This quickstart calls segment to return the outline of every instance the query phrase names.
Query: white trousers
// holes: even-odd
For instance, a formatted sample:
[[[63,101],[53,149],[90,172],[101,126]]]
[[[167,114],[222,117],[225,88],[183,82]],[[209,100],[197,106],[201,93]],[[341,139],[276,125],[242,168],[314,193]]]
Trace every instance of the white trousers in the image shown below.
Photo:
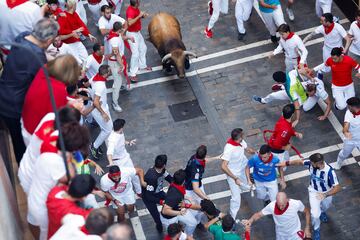
[[[162,214],[160,214],[160,218],[162,223],[165,227],[166,230],[170,224],[180,222],[184,224],[185,226],[185,233],[190,236],[192,236],[197,224],[197,220],[196,219],[188,209],[185,215],[182,215],[176,216],[170,219],[167,219],[162,216]]]
[[[213,13],[212,14],[209,21],[208,25],[208,29],[212,29],[214,26],[219,17],[220,13],[227,14],[228,12],[228,4],[229,0],[212,0]]]
[[[285,90],[281,90],[279,91],[273,92],[267,95],[266,97],[262,98],[262,102],[265,103],[269,103],[275,100],[289,100],[289,98]]]
[[[84,202],[85,207],[88,208],[99,208],[99,205],[97,201],[96,200],[95,195],[91,193],[92,194],[89,194],[85,197]]]
[[[109,59],[108,63],[111,69],[112,74],[113,78],[113,87],[112,85],[113,90],[112,95],[112,99],[113,103],[118,104],[120,89],[122,84],[123,78],[123,74],[121,71],[120,75],[118,72],[120,68],[120,66],[118,62],[116,61],[110,61]]]
[[[202,199],[193,191],[191,190],[186,190],[186,193],[185,198],[189,199],[193,203],[199,205],[200,205]],[[197,210],[189,209],[188,209],[196,219],[197,221],[197,223],[205,223],[205,216],[203,212]],[[199,189],[205,193],[203,185]]]
[[[342,149],[339,153],[337,158],[337,162],[340,166],[344,160],[351,154],[354,149],[354,148],[358,148],[359,151],[360,149],[360,140],[347,140],[347,138],[344,142],[343,148]]]
[[[76,5],[76,12],[84,23],[86,26],[87,24],[87,18],[86,11],[84,7],[83,2],[82,0],[79,0]]]
[[[123,1],[124,0],[113,0],[113,1],[115,5],[115,7],[114,14],[119,15],[120,15],[122,5]]]
[[[245,33],[246,31],[244,27],[244,22],[248,20],[250,16],[252,9],[253,5],[253,1],[251,0],[237,0],[235,6],[235,15],[237,23],[238,32],[241,33]]]
[[[38,226],[40,229],[40,235],[39,240],[45,240],[47,239],[48,231],[48,214],[47,209],[38,209],[34,210],[29,208],[28,210],[27,217],[27,222],[34,226]]]
[[[319,97],[313,96],[312,97],[308,97],[306,101],[304,102],[302,106],[304,111],[306,112],[307,111],[311,110],[317,103],[319,99]]]
[[[108,115],[110,119],[106,122],[105,121],[101,115],[101,113],[96,109],[94,109],[91,113],[93,117],[98,124],[101,130],[93,145],[96,149],[100,147],[103,142],[108,138],[113,128],[113,125],[110,113],[108,107],[105,109],[103,109]]]
[[[336,107],[341,110],[346,109],[347,105],[346,101],[350,98],[355,96],[354,84],[352,83],[348,85],[343,87],[332,86],[332,91],[333,97],[335,100]]]
[[[328,1],[330,0],[316,0],[315,9],[316,7],[316,13],[319,18],[320,16],[321,18],[322,14],[327,13],[331,13],[332,0]]]
[[[319,200],[317,197],[318,192],[315,191],[311,189],[309,189],[309,201],[311,210],[311,214],[313,227],[315,229],[319,229],[320,225],[320,218],[321,212],[326,212],[327,209],[331,206],[332,200],[332,196],[327,197],[323,200]]]
[[[276,200],[276,195],[278,192],[278,186],[276,178],[274,181],[266,182],[261,182],[254,180],[255,181],[256,191],[257,198],[263,200],[268,200],[272,201]]]
[[[297,58],[293,58],[285,57],[285,60],[286,72],[288,72],[292,70],[297,69],[298,63]]]
[[[87,51],[85,47],[81,41],[73,43],[68,44],[68,45],[71,49],[71,51],[75,58],[80,59],[82,65],[85,62],[88,56],[88,55]]]
[[[136,76],[137,72],[138,72],[139,68],[147,68],[146,59],[147,46],[146,45],[143,37],[140,32],[128,32],[126,33],[128,37],[134,37],[135,41],[136,42],[129,41],[128,40],[132,54],[131,55],[130,67],[129,76]]]
[[[241,187],[237,185],[233,179],[229,177],[227,177],[227,182],[228,182],[231,193],[230,206],[230,213],[234,220],[236,217],[241,205],[241,195],[242,191]],[[247,184],[247,180],[246,180],[244,171],[243,170],[243,174],[236,174],[237,178],[238,176],[240,180],[243,184]]]
[[[97,22],[101,16],[101,14],[100,10],[103,5],[107,5],[109,3],[105,0],[101,0],[101,2],[97,4],[91,5],[93,4],[88,4],[89,9],[91,12],[96,22],[97,24]]]
[[[265,23],[265,25],[269,32],[271,36],[276,36],[276,32],[278,27],[282,24],[285,23],[283,13],[281,7],[281,5],[278,5],[277,9],[270,13],[265,13],[260,11]]]

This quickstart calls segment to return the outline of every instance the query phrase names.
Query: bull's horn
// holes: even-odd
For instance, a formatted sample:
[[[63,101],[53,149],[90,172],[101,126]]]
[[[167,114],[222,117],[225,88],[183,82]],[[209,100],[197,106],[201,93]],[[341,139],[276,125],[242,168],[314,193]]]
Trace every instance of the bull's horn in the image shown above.
[[[190,51],[184,51],[185,56],[186,55],[189,55],[194,57],[197,58],[197,55],[194,53]]]
[[[166,62],[170,57],[171,59],[171,53],[169,53],[165,55],[162,59],[162,63]]]

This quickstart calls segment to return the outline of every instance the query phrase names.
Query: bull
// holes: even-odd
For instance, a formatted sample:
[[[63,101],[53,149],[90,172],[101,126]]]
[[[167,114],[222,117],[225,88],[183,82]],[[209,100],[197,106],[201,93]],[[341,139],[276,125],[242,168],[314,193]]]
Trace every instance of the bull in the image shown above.
[[[182,40],[180,25],[177,19],[173,16],[169,14],[164,12],[160,12],[153,17],[148,25],[149,39],[157,50],[162,60],[163,67],[167,72],[171,72],[171,66],[175,66],[174,67],[179,78],[185,78],[185,69],[189,69],[190,65],[189,58],[190,56],[197,57],[195,53],[186,50],[186,48]]]

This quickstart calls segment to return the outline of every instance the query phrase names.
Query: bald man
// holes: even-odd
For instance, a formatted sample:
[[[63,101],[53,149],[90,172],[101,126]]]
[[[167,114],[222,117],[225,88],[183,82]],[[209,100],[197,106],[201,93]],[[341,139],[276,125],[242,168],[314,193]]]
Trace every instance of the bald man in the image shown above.
[[[244,220],[241,222],[245,225],[250,226],[256,221],[262,217],[266,215],[272,215],[276,226],[276,240],[297,240],[304,239],[304,235],[307,238],[311,238],[311,234],[310,230],[311,222],[310,210],[304,206],[300,200],[288,199],[286,194],[283,192],[279,192],[276,196],[276,200],[271,202],[264,208],[260,211],[256,213],[248,220]],[[304,232],[301,228],[301,223],[297,212],[305,212],[306,224]]]

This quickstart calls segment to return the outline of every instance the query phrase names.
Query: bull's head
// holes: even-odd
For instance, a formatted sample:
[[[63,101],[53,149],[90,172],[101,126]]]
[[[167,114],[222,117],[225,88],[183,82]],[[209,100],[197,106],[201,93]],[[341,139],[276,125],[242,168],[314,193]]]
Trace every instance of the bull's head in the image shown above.
[[[185,69],[187,69],[190,67],[189,58],[191,56],[196,57],[198,56],[194,53],[189,51],[184,51],[181,49],[176,49],[178,50],[174,50],[163,57],[162,62],[164,67],[165,66],[168,70],[172,64],[175,67],[177,74],[179,78],[184,78],[185,76]]]

